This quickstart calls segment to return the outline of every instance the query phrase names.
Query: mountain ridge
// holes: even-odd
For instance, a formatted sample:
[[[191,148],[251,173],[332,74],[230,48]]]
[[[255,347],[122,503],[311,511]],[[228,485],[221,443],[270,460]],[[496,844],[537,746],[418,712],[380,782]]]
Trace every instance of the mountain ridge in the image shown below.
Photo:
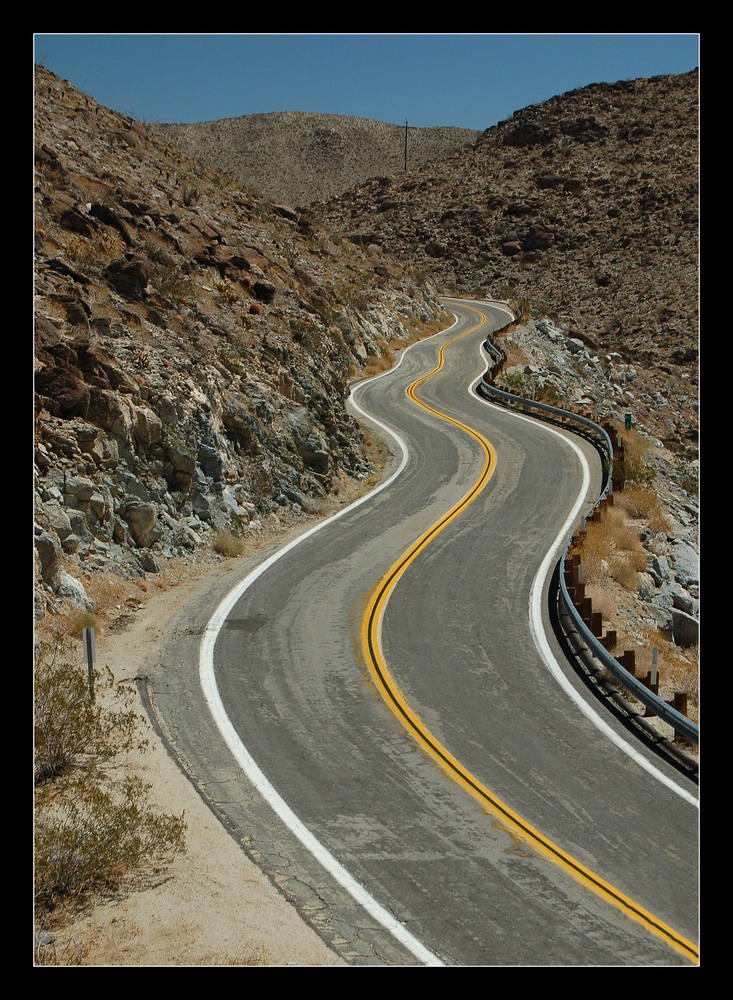
[[[699,208],[699,80],[697,70],[683,75],[590,85],[522,110],[483,132],[467,154],[454,154],[437,165],[416,168],[409,176],[372,179],[337,198],[310,206],[304,214],[356,244],[378,246],[387,256],[423,269],[440,287],[461,294],[514,300],[528,314],[560,321],[572,336],[590,340],[602,354],[616,353],[639,367],[648,398],[635,401],[640,422],[665,443],[694,456],[697,439]],[[656,392],[668,399],[674,415],[646,405]]]
[[[175,142],[188,155],[221,169],[247,187],[255,188],[267,197],[295,206],[336,195],[375,175],[393,172],[444,156],[475,141],[480,133],[455,127],[419,128],[389,124],[370,119],[305,112],[272,112],[191,124],[159,123],[149,125],[151,131],[168,141]]]

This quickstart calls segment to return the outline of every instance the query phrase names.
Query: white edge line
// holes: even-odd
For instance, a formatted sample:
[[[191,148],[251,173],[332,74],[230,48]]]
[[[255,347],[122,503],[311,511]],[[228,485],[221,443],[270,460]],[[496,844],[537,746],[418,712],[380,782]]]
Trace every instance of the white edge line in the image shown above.
[[[286,826],[331,876],[378,922],[426,966],[442,967],[444,963],[411,934],[395,917],[372,897],[317,839],[290,808],[258,766],[242,742],[226,712],[216,682],[214,664],[214,649],[220,631],[233,607],[254,582],[283,556],[310,536],[372,498],[385,489],[401,474],[409,459],[409,452],[402,438],[380,421],[369,415],[355,403],[352,392],[352,406],[394,440],[402,454],[400,465],[387,480],[365,495],[294,539],[265,560],[232,589],[216,609],[205,628],[200,645],[199,676],[202,690],[213,719],[240,768]],[[409,347],[404,350],[396,366],[375,378],[383,378],[399,367]],[[353,389],[358,391],[363,383]]]
[[[621,750],[655,778],[699,810],[699,803],[696,797],[680,786],[652,764],[635,748],[616,733],[572,686],[552,653],[542,621],[542,595],[546,579],[551,572],[554,558],[565,540],[566,535],[583,505],[590,481],[589,467],[580,447],[570,438],[555,429],[522,414],[512,413],[516,418],[530,422],[559,437],[574,449],[579,458],[583,471],[583,485],[577,502],[544,559],[533,582],[530,598],[530,623],[536,646],[547,667],[560,686],[586,717]],[[482,380],[481,376],[470,384],[469,393],[487,405],[494,405],[479,395],[474,388]]]

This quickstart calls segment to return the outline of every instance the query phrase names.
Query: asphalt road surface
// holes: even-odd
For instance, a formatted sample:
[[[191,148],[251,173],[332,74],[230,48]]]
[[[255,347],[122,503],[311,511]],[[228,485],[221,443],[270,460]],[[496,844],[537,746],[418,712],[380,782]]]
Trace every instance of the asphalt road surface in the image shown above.
[[[548,579],[574,511],[587,509],[598,494],[601,465],[587,443],[482,401],[470,389],[485,368],[480,346],[488,331],[507,321],[499,309],[456,304],[454,328],[408,349],[391,373],[357,387],[353,398],[359,420],[373,421],[395,455],[387,485],[277,552],[265,553],[234,580],[231,572],[180,615],[153,683],[153,698],[172,746],[200,791],[247,851],[331,946],[353,965],[540,966],[688,966],[698,961],[698,814],[695,785],[643,749],[599,705],[582,712],[577,701],[590,699],[553,636],[548,611]]]

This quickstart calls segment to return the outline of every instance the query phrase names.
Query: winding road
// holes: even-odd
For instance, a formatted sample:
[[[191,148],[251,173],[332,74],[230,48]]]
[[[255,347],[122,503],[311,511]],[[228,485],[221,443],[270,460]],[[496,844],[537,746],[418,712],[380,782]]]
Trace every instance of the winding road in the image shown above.
[[[471,390],[485,368],[480,344],[508,318],[498,305],[451,302],[455,326],[406,350],[392,372],[355,387],[352,406],[388,441],[395,460],[381,487],[283,546],[231,572],[183,611],[165,646],[162,671],[152,679],[152,697],[162,726],[182,766],[234,836],[330,945],[354,965],[688,966],[698,962],[698,814],[695,785],[643,749],[596,705],[568,664],[551,628],[547,593],[562,541],[599,493],[599,458],[585,441],[486,403]]]

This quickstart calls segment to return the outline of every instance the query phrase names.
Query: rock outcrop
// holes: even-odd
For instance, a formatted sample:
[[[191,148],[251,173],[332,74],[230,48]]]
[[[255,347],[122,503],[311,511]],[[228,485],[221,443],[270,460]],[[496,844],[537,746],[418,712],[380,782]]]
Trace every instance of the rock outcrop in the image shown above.
[[[376,470],[364,453],[360,428],[344,406],[349,378],[368,361],[382,357],[389,339],[405,340],[418,324],[435,322],[442,312],[435,289],[348,243],[341,248],[299,223],[299,214],[243,193],[239,185],[192,161],[135,122],[103,108],[40,67],[36,71],[35,338],[36,549],[39,611],[77,569],[136,577],[157,572],[166,560],[210,552],[215,533],[252,534],[273,521],[285,522],[317,512],[335,483],[363,478]]]

